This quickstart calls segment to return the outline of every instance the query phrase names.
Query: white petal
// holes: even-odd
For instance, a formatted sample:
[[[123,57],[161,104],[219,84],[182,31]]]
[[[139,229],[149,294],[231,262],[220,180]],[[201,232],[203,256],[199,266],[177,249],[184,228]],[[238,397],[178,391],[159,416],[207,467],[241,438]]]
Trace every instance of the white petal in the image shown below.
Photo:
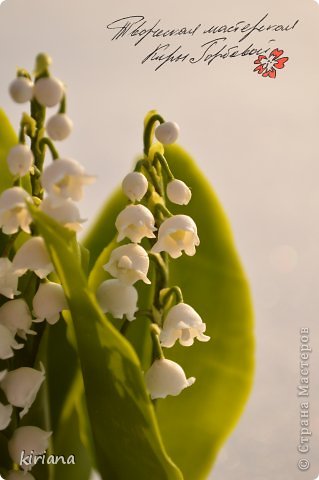
[[[148,182],[145,176],[138,172],[131,172],[125,177],[122,183],[122,188],[123,192],[132,202],[139,201],[143,198],[146,193],[148,189]]]
[[[6,480],[35,480],[35,479],[30,473],[21,471],[13,471],[13,470],[9,472],[10,473],[6,476]]]
[[[169,199],[172,202],[179,205],[187,205],[191,199],[191,191],[187,185],[184,182],[180,180],[175,179],[168,183],[166,192]]]
[[[162,143],[163,145],[167,144],[171,144],[175,142],[177,139],[179,135],[179,126],[174,122],[165,122],[161,124],[155,129],[155,135],[158,141]]]
[[[145,375],[145,382],[152,399],[160,398],[164,398],[169,395],[175,396],[180,394],[182,390],[193,384],[195,381],[194,377],[187,379],[183,370],[182,367],[175,362],[167,359],[157,359],[152,365]]]
[[[24,426],[16,429],[8,443],[9,454],[14,462],[20,465],[21,457],[22,452],[24,455],[24,457],[32,454],[39,455],[44,454],[49,444],[48,440],[52,433],[53,432],[48,432],[34,426]],[[21,465],[21,468],[28,470],[33,467],[31,466],[25,465]]]
[[[96,293],[97,299],[104,313],[111,313],[114,318],[121,318],[125,315],[128,320],[131,321],[135,319],[134,315],[138,308],[137,305],[138,295],[136,289],[132,286],[125,285],[115,278],[104,282],[100,285]]]
[[[13,407],[10,405],[3,405],[1,402],[0,404],[0,430],[2,430],[6,429],[9,424],[11,420],[12,410],[13,412]]]
[[[46,125],[46,129],[49,136],[52,140],[57,141],[61,141],[65,139],[69,136],[72,131],[73,127],[73,123],[69,117],[66,114],[58,113],[51,117],[48,121]]]
[[[144,248],[139,245],[131,243],[131,244],[124,245],[117,248],[112,251],[109,261],[104,267],[105,270],[109,272],[112,276],[117,278],[127,285],[133,285],[137,280],[142,280],[149,285],[151,283],[147,277],[149,266],[149,258],[147,253]]]
[[[14,337],[17,333],[24,338],[26,337],[22,333],[30,333],[30,328],[32,324],[32,317],[28,306],[24,299],[16,299],[15,300],[11,300],[3,304],[0,308],[0,323],[8,328],[11,332]]]
[[[44,278],[53,271],[53,265],[44,242],[43,238],[39,237],[33,237],[26,241],[20,248],[16,254],[13,260],[13,268],[18,275],[21,276],[28,270],[34,271],[40,278]]]
[[[156,230],[155,225],[155,221],[153,216],[149,209],[148,209],[142,205],[129,205],[119,214],[116,220],[115,225],[119,233],[117,241],[120,241],[127,237],[134,243],[138,243],[145,237],[150,238],[154,238],[155,236],[153,232]]]
[[[37,318],[37,321],[46,320],[51,324],[56,322],[59,318],[59,314],[64,310],[68,309],[67,303],[62,286],[59,284],[50,282],[40,284],[39,288],[33,299],[33,310],[34,314]]]

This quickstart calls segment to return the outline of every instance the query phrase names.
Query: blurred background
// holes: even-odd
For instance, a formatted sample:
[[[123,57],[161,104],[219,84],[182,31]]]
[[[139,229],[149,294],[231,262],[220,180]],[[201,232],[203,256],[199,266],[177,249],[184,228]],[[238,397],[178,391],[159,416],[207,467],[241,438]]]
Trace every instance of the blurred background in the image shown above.
[[[0,53],[1,75],[0,104],[17,127],[22,109],[10,102],[6,87],[14,77],[17,66],[32,69],[35,55],[40,51],[47,51],[54,59],[53,72],[66,83],[69,91],[68,110],[75,123],[74,134],[59,147],[62,154],[76,158],[93,174],[99,173],[98,181],[81,204],[82,214],[90,223],[104,200],[127,172],[133,159],[142,150],[142,121],[147,111],[156,107],[166,119],[178,122],[181,128],[180,143],[194,156],[214,187],[232,224],[237,246],[251,284],[256,315],[257,367],[254,389],[242,419],[220,454],[212,476],[216,480],[313,480],[319,473],[319,377],[318,373],[319,249],[319,170],[318,155],[319,101],[318,89],[319,81],[319,8],[314,0],[268,0],[198,0],[186,6],[182,0],[154,2],[145,1],[59,0],[6,0],[0,7]],[[272,46],[282,48],[290,59],[276,80],[262,78],[254,72],[253,57],[217,61],[210,65],[173,64],[155,72],[152,64],[141,65],[141,60],[158,43],[147,39],[134,49],[129,38],[111,42],[111,32],[105,28],[112,20],[131,15],[145,15],[153,24],[160,18],[166,27],[229,24],[242,20],[254,24],[268,12],[269,23],[293,24],[299,18],[299,25],[291,32],[260,33],[251,40],[262,46],[273,40]],[[301,473],[297,470],[299,417],[297,391],[299,379],[299,331],[301,327],[310,327],[312,348],[311,392],[312,466],[308,472]],[[193,48],[195,41],[185,40],[185,48]],[[232,38],[235,45],[239,36]]]

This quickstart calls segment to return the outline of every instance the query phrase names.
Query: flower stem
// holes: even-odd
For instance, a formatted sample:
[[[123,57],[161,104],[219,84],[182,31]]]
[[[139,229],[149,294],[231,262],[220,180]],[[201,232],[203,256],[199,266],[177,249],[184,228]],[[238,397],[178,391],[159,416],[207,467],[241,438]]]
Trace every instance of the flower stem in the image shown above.
[[[163,359],[165,358],[159,339],[159,332],[160,334],[159,328],[156,324],[152,324],[150,327],[151,335],[153,343],[153,360],[158,359]]]
[[[52,142],[49,138],[45,137],[40,140],[39,145],[41,150],[44,150],[45,145],[48,146],[49,150],[50,150],[53,160],[55,160],[59,158],[59,154]]]
[[[163,123],[164,123],[164,119],[158,114],[153,114],[150,118],[147,123],[144,130],[144,134],[143,138],[144,142],[144,152],[146,156],[148,156],[149,150],[152,142],[153,134],[153,128],[156,122]]]

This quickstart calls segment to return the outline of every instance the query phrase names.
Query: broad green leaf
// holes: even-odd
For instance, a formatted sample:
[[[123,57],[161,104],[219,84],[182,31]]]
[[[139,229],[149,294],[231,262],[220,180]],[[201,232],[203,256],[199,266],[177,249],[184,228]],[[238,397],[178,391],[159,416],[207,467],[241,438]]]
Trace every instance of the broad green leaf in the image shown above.
[[[74,325],[84,384],[86,401],[93,438],[97,466],[104,480],[125,480],[129,478],[164,480],[181,480],[182,476],[165,452],[159,433],[152,405],[146,392],[139,362],[133,349],[104,316],[97,303],[94,295],[88,287],[86,279],[81,267],[75,235],[41,212],[32,207],[32,212],[37,228],[44,239],[67,297]]]
[[[190,215],[197,223],[201,243],[194,258],[185,256],[170,262],[170,284],[180,286],[184,293],[184,301],[192,306],[199,312],[207,326],[207,334],[212,337],[209,343],[196,342],[192,347],[184,348],[178,345],[165,351],[167,357],[180,363],[188,376],[196,376],[197,382],[178,397],[170,397],[157,402],[157,414],[165,445],[174,460],[182,469],[186,480],[200,480],[206,478],[218,451],[238,420],[251,389],[254,363],[253,315],[248,284],[235,248],[230,226],[219,202],[210,186],[189,155],[176,145],[166,148],[166,156],[175,177],[186,182],[192,189],[192,200],[186,208],[168,204],[171,211]],[[96,224],[91,230],[84,244],[90,247],[92,260],[102,251],[104,239],[113,238],[115,231],[114,224],[110,226],[109,219],[114,219],[126,203],[122,194],[118,191],[106,205]],[[146,333],[141,324],[140,331],[141,342]]]

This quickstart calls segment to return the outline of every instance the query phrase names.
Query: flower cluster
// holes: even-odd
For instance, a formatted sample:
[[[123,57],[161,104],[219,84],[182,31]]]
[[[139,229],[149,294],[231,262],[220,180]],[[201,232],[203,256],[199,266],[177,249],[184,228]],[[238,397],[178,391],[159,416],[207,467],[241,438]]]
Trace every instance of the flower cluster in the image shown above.
[[[196,338],[202,342],[206,342],[211,338],[204,334],[206,327],[198,313],[189,305],[183,302],[182,292],[178,286],[167,286],[168,270],[167,254],[174,260],[184,253],[193,257],[200,242],[194,220],[185,214],[173,215],[166,206],[166,200],[174,204],[187,205],[191,199],[191,190],[182,180],[175,179],[164,155],[164,146],[176,141],[180,130],[176,123],[166,122],[155,112],[151,112],[146,122],[144,136],[145,149],[143,158],[137,162],[135,170],[127,175],[122,182],[122,191],[130,202],[118,215],[115,222],[117,233],[117,242],[125,242],[111,252],[109,260],[104,268],[112,278],[104,281],[97,289],[97,300],[105,313],[110,313],[115,319],[124,319],[121,330],[125,331],[130,322],[140,315],[149,317],[151,321],[150,333],[153,341],[153,356],[155,360],[145,375],[146,385],[152,399],[164,398],[168,395],[177,395],[185,388],[193,384],[196,378],[187,378],[181,366],[163,356],[163,348],[172,348],[178,340],[182,346],[191,346]],[[138,309],[138,290],[134,285],[139,281],[150,284],[150,277],[155,285],[152,310],[146,312]],[[154,262],[154,274],[149,276],[150,260]],[[153,138],[153,131],[157,142]],[[155,128],[157,121],[159,125]]]
[[[22,451],[40,455],[47,449],[51,433],[32,425],[20,426],[20,419],[28,413],[45,379],[45,369],[40,363],[40,370],[35,367],[33,359],[26,365],[27,354],[19,358],[19,350],[23,349],[30,340],[29,336],[36,336],[37,341],[27,346],[32,359],[37,355],[33,345],[38,346],[45,327],[44,321],[53,326],[59,319],[62,311],[69,309],[62,286],[47,279],[54,269],[45,241],[38,235],[29,210],[29,204],[35,204],[44,212],[70,229],[79,230],[83,221],[76,203],[82,198],[84,186],[91,184],[94,180],[76,160],[60,157],[53,143],[67,138],[71,132],[73,125],[66,113],[66,95],[65,88],[61,81],[51,76],[49,69],[51,61],[47,55],[41,54],[37,58],[34,80],[26,70],[20,70],[8,89],[12,98],[17,103],[30,102],[30,115],[24,113],[20,124],[19,143],[11,148],[7,157],[7,164],[12,176],[13,186],[3,191],[0,196],[0,228],[6,239],[0,262],[0,362],[8,367],[0,371],[1,400],[6,399],[0,406],[0,429],[9,432],[8,450],[13,462],[19,465]],[[9,473],[7,478],[35,478],[29,473],[15,470]],[[45,123],[46,109],[58,106],[58,111]],[[47,164],[46,153],[48,148],[54,161]],[[29,469],[33,466],[20,465],[23,470]]]

